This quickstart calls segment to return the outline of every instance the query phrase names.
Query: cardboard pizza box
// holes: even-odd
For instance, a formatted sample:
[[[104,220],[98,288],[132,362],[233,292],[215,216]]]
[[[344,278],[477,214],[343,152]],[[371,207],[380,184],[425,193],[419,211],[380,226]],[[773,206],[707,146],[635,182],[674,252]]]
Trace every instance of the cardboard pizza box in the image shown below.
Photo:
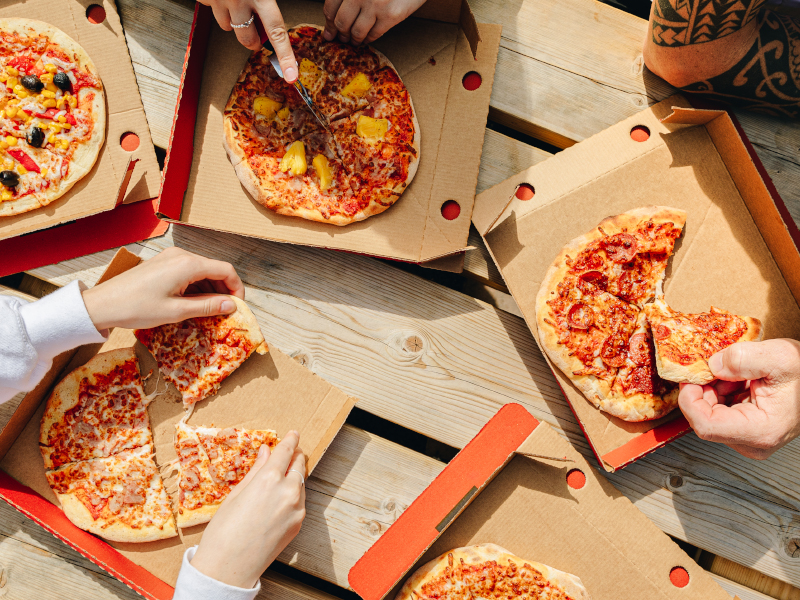
[[[0,497],[141,594],[153,600],[171,599],[184,551],[200,541],[205,525],[182,530],[180,537],[142,544],[107,542],[75,527],[64,515],[46,480],[44,466],[38,444],[41,419],[50,390],[64,375],[85,363],[98,352],[134,345],[142,374],[153,373],[144,383],[146,393],[160,390],[148,409],[153,435],[157,463],[162,467],[176,457],[174,446],[175,425],[184,415],[180,394],[160,378],[155,360],[135,338],[131,330],[115,329],[104,344],[84,346],[59,356],[41,384],[25,396],[12,418],[0,434]],[[310,474],[320,460],[355,404],[354,400],[275,348],[265,355],[254,354],[224,382],[217,394],[197,404],[188,424],[196,425],[276,430],[280,438],[293,429],[299,431]],[[141,259],[124,249],[120,249],[99,282],[106,280],[135,266]],[[177,487],[174,475],[165,477],[165,484],[170,490]]]
[[[499,25],[477,24],[466,0],[429,0],[419,11],[372,44],[392,61],[410,92],[421,131],[420,163],[415,178],[394,206],[377,216],[342,227],[279,215],[257,203],[242,187],[223,148],[222,110],[251,52],[240,45],[233,33],[219,29],[208,6],[196,5],[161,189],[159,215],[173,222],[277,241],[336,249],[417,263],[442,260],[429,266],[461,272],[467,241],[501,30]],[[287,27],[307,23],[325,25],[321,3],[301,0],[279,3]],[[472,71],[480,76],[480,87],[469,91],[462,81]],[[443,210],[447,201],[456,201],[459,210]]]
[[[505,405],[349,571],[348,584],[365,600],[392,600],[407,578],[425,563],[455,548],[486,543],[495,543],[521,558],[538,562],[579,577],[593,600],[634,600],[661,598],[668,600],[730,600],[730,596],[699,566],[548,425],[539,422],[520,404]]]
[[[711,305],[737,314],[757,317],[763,322],[765,338],[800,338],[800,233],[740,128],[726,110],[694,109],[683,97],[675,95],[631,117],[478,195],[473,219],[532,332],[536,338],[535,299],[545,273],[567,242],[594,229],[604,218],[646,205],[667,205],[687,211],[687,221],[668,266],[664,286],[666,301],[676,310],[689,313],[707,311]],[[600,464],[608,471],[617,470],[688,432],[690,427],[678,408],[662,419],[631,424],[597,410],[556,367],[550,366]],[[533,198],[521,201],[516,193],[522,183],[533,187]]]
[[[0,241],[67,223],[71,226],[72,238],[82,244],[83,253],[97,251],[162,234],[166,227],[158,223],[151,206],[149,212],[140,207],[135,210],[120,206],[120,212],[126,215],[121,220],[126,226],[106,215],[87,222],[80,219],[110,211],[119,205],[125,205],[155,198],[160,186],[160,172],[119,16],[114,3],[108,0],[5,0],[0,3],[0,17],[20,17],[44,21],[62,30],[84,48],[96,66],[105,88],[107,117],[106,139],[93,169],[66,194],[48,206],[15,216],[0,218]],[[39,232],[36,245],[40,256],[35,261],[30,258],[31,243],[2,242],[3,274],[34,267],[81,255],[68,246],[64,249],[58,233]],[[99,233],[98,228],[111,230]]]

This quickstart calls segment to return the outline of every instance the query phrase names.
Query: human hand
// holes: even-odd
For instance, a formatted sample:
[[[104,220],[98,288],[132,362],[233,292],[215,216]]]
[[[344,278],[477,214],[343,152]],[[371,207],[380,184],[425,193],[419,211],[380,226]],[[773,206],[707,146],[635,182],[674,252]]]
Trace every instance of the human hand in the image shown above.
[[[371,43],[380,37],[393,26],[404,20],[424,4],[425,0],[325,0],[323,12],[326,18],[326,24],[323,34],[325,40],[331,41],[338,36],[339,40],[344,43],[351,42],[356,45],[363,43]]]
[[[299,434],[290,431],[271,453],[267,445],[262,445],[255,463],[243,480],[234,488],[220,507],[204,532],[200,545],[191,562],[197,570],[214,579],[235,587],[252,588],[269,565],[298,533],[305,515],[305,487],[299,478],[306,473],[305,457],[298,448]]]
[[[223,30],[228,31],[234,30],[240,43],[249,49],[256,50],[260,48],[262,44],[255,20],[247,27],[233,27],[245,24],[254,16],[260,20],[279,60],[285,79],[288,83],[294,83],[298,77],[298,68],[283,18],[275,0],[197,0],[202,4],[210,6],[218,23]]]
[[[718,381],[710,385],[682,384],[679,399],[680,408],[700,439],[723,443],[748,458],[763,460],[800,434],[800,342],[788,339],[774,339],[761,342],[742,342],[734,344],[709,358],[708,365]]]
[[[144,261],[135,267],[83,292],[83,300],[92,321],[99,331],[118,326],[130,329],[143,329],[194,317],[233,313],[236,309],[235,304],[226,294],[244,298],[244,287],[234,268],[228,263],[199,256],[178,248],[168,248],[152,259]]]

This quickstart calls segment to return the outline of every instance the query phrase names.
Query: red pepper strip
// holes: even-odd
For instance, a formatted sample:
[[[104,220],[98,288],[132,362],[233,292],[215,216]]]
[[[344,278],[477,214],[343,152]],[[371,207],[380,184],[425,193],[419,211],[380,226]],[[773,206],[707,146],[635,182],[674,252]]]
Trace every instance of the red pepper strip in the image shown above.
[[[8,149],[7,152],[10,155],[20,163],[26,170],[35,172],[40,174],[40,168],[36,162],[29,156],[22,150],[18,150]]]
[[[22,109],[26,114],[37,117],[45,118],[53,120],[55,116],[59,111],[58,109],[52,107],[47,109],[44,113],[37,113],[33,111],[25,109]]]
[[[75,118],[72,114],[68,113],[65,116],[66,122],[70,124],[72,126],[76,126],[77,122]]]

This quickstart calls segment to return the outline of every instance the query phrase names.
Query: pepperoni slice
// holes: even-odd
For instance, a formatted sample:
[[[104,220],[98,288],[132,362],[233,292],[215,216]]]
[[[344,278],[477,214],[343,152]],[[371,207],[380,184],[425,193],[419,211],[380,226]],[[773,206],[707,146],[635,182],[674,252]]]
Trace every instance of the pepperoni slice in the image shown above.
[[[647,341],[647,337],[645,333],[637,333],[630,338],[628,355],[635,364],[641,366],[647,365],[650,361],[650,349]]]
[[[580,276],[581,281],[585,282],[605,291],[607,289],[608,279],[606,275],[596,270],[583,272]]]
[[[661,340],[665,339],[670,336],[671,332],[669,328],[662,324],[659,324],[654,333],[657,340]]]
[[[568,320],[570,327],[577,329],[587,329],[594,323],[594,315],[592,309],[584,304],[580,303],[575,303],[570,309],[568,315]]]
[[[626,361],[626,356],[624,350],[624,341],[613,335],[606,339],[602,346],[600,355],[603,362],[610,367],[621,367],[625,365]]]
[[[631,261],[637,255],[638,244],[636,239],[633,235],[626,233],[621,233],[610,236],[603,241],[603,245],[607,255],[614,263],[626,263]]]

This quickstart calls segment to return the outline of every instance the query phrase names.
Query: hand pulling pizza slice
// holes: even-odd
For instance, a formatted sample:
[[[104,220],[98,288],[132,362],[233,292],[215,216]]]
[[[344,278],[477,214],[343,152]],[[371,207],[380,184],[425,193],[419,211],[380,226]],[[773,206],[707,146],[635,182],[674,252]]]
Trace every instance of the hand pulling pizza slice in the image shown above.
[[[482,544],[451,550],[421,567],[406,581],[394,600],[461,600],[475,598],[487,600],[590,600],[589,594],[579,577],[539,563],[523,559],[494,544]]]
[[[188,319],[179,323],[162,325],[154,328],[134,331],[137,338],[155,357],[161,372],[181,393],[185,409],[190,408],[197,402],[215,393],[223,381],[240,366],[254,352],[265,354],[268,348],[254,315],[244,301],[231,296],[237,307],[237,311],[229,315]]]
[[[53,469],[71,462],[111,456],[120,452],[153,444],[147,409],[149,400],[144,394],[136,355],[131,347],[98,354],[84,365],[72,371],[56,385],[48,399],[41,425],[39,442],[46,469]]]
[[[260,448],[264,443],[273,449],[280,440],[273,430],[248,430],[232,428],[191,427],[182,422],[176,425],[176,451],[178,455],[178,485],[179,491],[177,525],[181,528],[207,523],[231,491],[246,475],[255,462]]]
[[[708,313],[686,314],[674,310],[667,305],[662,296],[659,296],[654,303],[645,307],[645,312],[655,339],[655,356],[659,374],[663,379],[680,383],[707,384],[716,379],[708,367],[707,360],[714,354],[735,343],[745,341],[760,341],[763,337],[763,328],[760,320],[752,317],[745,317],[734,315],[726,311],[712,307]]]
[[[606,398],[602,399],[599,406],[601,410],[630,422],[634,422],[657,419],[671,412],[677,405],[679,388],[672,382],[666,381],[659,376],[656,366],[655,351],[651,332],[644,312],[639,312],[636,328],[629,340],[624,363],[618,370],[609,394]]]
[[[148,445],[108,457],[98,458],[71,463],[46,473],[47,480],[57,497],[66,516],[78,527],[111,541],[124,542],[145,542],[169,538],[178,535],[169,499],[152,455],[152,446]]]

